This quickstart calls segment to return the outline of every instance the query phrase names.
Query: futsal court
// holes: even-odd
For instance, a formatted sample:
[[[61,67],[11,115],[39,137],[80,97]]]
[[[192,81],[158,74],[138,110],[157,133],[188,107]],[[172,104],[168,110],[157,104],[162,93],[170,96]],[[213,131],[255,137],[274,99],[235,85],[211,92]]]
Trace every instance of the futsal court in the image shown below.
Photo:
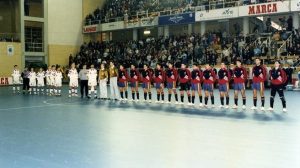
[[[228,110],[216,108],[210,109],[171,104],[161,104],[138,102],[103,101],[91,99],[67,98],[67,91],[65,87],[63,97],[55,97],[24,95],[13,95],[9,87],[0,87],[0,168],[41,168],[45,167],[58,168],[70,168],[74,167],[91,168],[113,167],[128,168],[196,168],[204,167],[250,168],[256,167],[263,168],[300,168],[300,131],[299,98],[300,92],[285,92],[286,96],[288,113],[282,113],[281,102],[279,98],[275,99],[275,112],[250,111],[252,104],[252,91],[247,91],[247,111],[228,109]],[[217,89],[215,91],[216,101],[219,97]],[[270,102],[267,98],[266,108]],[[266,97],[270,94],[268,89]],[[219,106],[219,100],[215,104]],[[153,98],[155,94],[153,89]]]

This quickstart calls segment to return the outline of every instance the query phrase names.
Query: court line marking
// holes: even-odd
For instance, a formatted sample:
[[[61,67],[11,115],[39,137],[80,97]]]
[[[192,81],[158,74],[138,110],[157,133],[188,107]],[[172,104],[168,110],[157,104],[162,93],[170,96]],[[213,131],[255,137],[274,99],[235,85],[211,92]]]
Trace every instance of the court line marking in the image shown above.
[[[28,109],[38,108],[47,107],[55,106],[59,106],[61,104],[48,104],[48,105],[34,106],[24,107],[26,106],[22,107],[10,108],[6,108],[0,109],[0,111],[6,111],[13,110]]]

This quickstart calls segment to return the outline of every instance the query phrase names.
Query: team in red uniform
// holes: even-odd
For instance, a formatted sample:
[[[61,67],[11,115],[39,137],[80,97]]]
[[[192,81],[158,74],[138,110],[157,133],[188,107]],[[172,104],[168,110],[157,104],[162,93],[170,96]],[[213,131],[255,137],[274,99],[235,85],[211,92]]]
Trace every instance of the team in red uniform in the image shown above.
[[[164,85],[165,77],[165,73],[162,68],[161,64],[158,63],[155,70],[154,71],[153,77],[154,83],[157,93],[157,102],[156,100],[157,104],[159,102],[164,103]],[[160,99],[160,95],[161,97],[161,102]]]
[[[223,108],[224,106],[224,100],[226,96],[226,104],[225,108],[229,108],[229,84],[231,77],[230,71],[228,70],[227,69],[225,64],[223,63],[221,63],[221,67],[219,71],[218,72],[218,82],[219,86],[220,98],[221,103],[220,108]]]
[[[189,105],[191,105],[190,88],[190,84],[191,74],[189,69],[187,69],[185,64],[181,64],[181,69],[179,71],[179,78],[180,88],[181,104],[184,104],[184,92],[187,92],[188,100]]]
[[[213,106],[214,108],[214,83],[216,79],[216,76],[214,71],[208,63],[205,67],[205,70],[203,72],[203,89],[205,93],[205,107],[209,107],[207,106],[209,95],[211,99],[212,108]]]
[[[238,94],[240,91],[242,96],[243,102],[243,104],[242,109],[246,109],[246,102],[245,87],[245,83],[247,80],[247,72],[245,68],[242,65],[240,60],[237,60],[236,62],[236,66],[233,71],[234,85],[234,104],[233,108],[236,109],[238,108]]]
[[[257,94],[258,90],[260,92],[261,100],[261,109],[262,111],[266,110],[264,108],[265,101],[264,92],[264,83],[266,80],[267,75],[266,68],[262,65],[261,64],[261,60],[257,58],[255,61],[256,65],[252,68],[252,74],[253,78],[252,82],[253,96],[253,104],[254,106],[250,109],[255,110],[257,110]]]
[[[127,92],[128,86],[128,82],[129,78],[127,72],[127,70],[123,67],[125,66],[121,65],[120,66],[118,73],[118,84],[120,92],[121,98],[121,100],[127,100],[128,98],[128,90]],[[125,99],[124,96],[124,91],[125,93]]]
[[[271,90],[270,105],[269,111],[273,111],[274,101],[274,97],[275,99],[276,92],[278,92],[280,99],[281,99],[283,108],[283,112],[287,112],[286,105],[286,101],[284,95],[283,88],[284,90],[284,84],[286,83],[287,77],[286,73],[285,72],[280,66],[280,62],[278,61],[276,61],[272,70],[270,70]]]
[[[139,71],[137,70],[135,64],[132,64],[131,66],[129,79],[130,81],[130,85],[132,93],[132,98],[133,102],[134,100],[139,101],[139,94],[138,87],[140,75]],[[136,98],[135,100],[135,96],[136,94]]]
[[[197,92],[199,97],[200,105],[201,106],[203,106],[202,101],[202,93],[201,84],[203,76],[201,69],[198,67],[197,63],[194,63],[193,67],[193,71],[191,73],[191,82],[192,98],[192,104],[195,105],[195,93]]]
[[[178,78],[178,73],[176,69],[174,68],[172,63],[168,63],[168,69],[166,71],[166,77],[168,93],[168,103],[171,103],[172,92],[174,94],[175,98],[175,103],[178,104],[178,95],[176,89],[177,91],[176,87],[176,83]]]
[[[143,71],[141,73],[141,78],[142,86],[144,93],[144,100],[147,101],[147,94],[149,97],[149,103],[153,102],[152,101],[151,98],[152,100],[151,87],[151,83],[152,73],[148,66],[148,65],[145,64],[144,67]]]

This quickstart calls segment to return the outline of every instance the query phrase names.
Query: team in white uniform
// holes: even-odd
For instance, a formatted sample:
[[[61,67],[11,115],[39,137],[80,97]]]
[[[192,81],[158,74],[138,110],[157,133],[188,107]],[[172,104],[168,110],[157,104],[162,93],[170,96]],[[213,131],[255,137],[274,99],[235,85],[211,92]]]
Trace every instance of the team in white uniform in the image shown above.
[[[36,71],[35,73],[34,68],[31,68],[30,72],[29,73],[29,86],[30,86],[29,90],[29,94],[36,94],[36,77],[37,79],[36,75]]]
[[[21,74],[19,70],[17,65],[14,65],[14,69],[12,73],[13,87],[13,93],[15,94],[17,90],[17,93],[20,93],[20,86],[19,86],[21,83],[21,79],[20,81],[21,77]]]
[[[39,71],[36,76],[37,78],[37,94],[44,94],[44,90],[45,82],[44,83],[45,79],[45,71],[44,73],[43,68],[40,68]]]
[[[51,83],[51,79],[50,79],[52,68],[51,70],[51,66],[49,66],[45,74],[46,82],[46,86],[47,84],[46,89],[46,94],[49,95],[50,95]]]
[[[94,93],[94,98],[97,98],[97,71],[94,67],[94,65],[91,65],[89,70],[88,71],[87,76],[88,80],[88,84],[89,90],[88,92],[89,96],[87,97],[91,98],[91,95],[93,91]]]
[[[55,88],[54,89],[54,94],[57,96],[61,96],[61,92],[62,82],[63,77],[62,72],[60,67],[59,66],[55,72],[54,83]]]
[[[68,76],[70,80],[69,85],[69,97],[75,96],[76,97],[78,96],[77,92],[78,84],[78,74],[77,70],[75,66],[75,63],[72,63],[71,68],[69,71]]]

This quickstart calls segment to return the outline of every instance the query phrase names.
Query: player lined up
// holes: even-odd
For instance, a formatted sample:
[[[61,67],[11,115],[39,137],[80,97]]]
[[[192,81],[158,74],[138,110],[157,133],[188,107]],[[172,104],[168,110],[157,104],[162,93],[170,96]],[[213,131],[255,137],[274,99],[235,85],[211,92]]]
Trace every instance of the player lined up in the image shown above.
[[[69,85],[69,97],[77,96],[78,80],[83,75],[87,76],[88,84],[88,99],[94,94],[94,98],[97,98],[97,83],[99,83],[100,93],[100,99],[107,99],[107,82],[110,81],[110,87],[111,99],[116,100],[128,100],[128,87],[131,87],[132,101],[139,101],[140,99],[138,86],[141,81],[144,95],[144,101],[152,102],[151,86],[152,82],[156,90],[156,102],[158,103],[171,103],[172,95],[175,97],[175,104],[184,104],[185,94],[188,99],[188,105],[196,105],[196,94],[199,98],[200,107],[208,107],[209,98],[211,103],[211,107],[215,106],[214,84],[218,81],[218,88],[220,96],[220,108],[229,108],[229,90],[230,82],[233,81],[234,101],[233,109],[238,109],[239,92],[242,98],[242,109],[246,109],[246,105],[245,84],[248,78],[246,69],[242,66],[241,61],[237,60],[236,65],[233,69],[228,69],[223,62],[218,72],[209,65],[205,65],[204,71],[196,64],[193,64],[191,72],[184,63],[179,70],[175,69],[172,63],[168,63],[168,67],[165,71],[159,62],[155,69],[151,70],[146,64],[141,71],[137,70],[134,64],[131,65],[129,74],[122,64],[117,69],[112,61],[110,62],[108,70],[103,63],[98,73],[93,64],[87,71],[78,73],[74,63],[72,64],[68,74],[70,80]],[[46,95],[61,95],[62,77],[61,69],[54,66],[48,68],[45,73],[41,67],[38,73],[34,72],[33,67],[28,74],[25,70],[20,76],[20,72],[15,65],[12,75],[14,83],[13,92],[19,92],[20,88],[17,86],[20,82],[18,79],[25,76],[29,77],[29,94],[44,94],[44,78],[46,78]],[[265,105],[264,84],[267,79],[267,71],[259,59],[256,59],[255,64],[252,70],[253,81],[252,85],[253,93],[253,105],[252,110],[257,110],[258,91],[261,99],[261,111],[265,110]],[[286,112],[286,103],[283,92],[283,88],[287,78],[285,72],[280,68],[280,63],[276,61],[273,69],[270,70],[271,94],[269,110],[273,110],[274,100],[277,91],[282,102],[284,112]],[[180,102],[178,98],[177,85],[178,81],[180,88]],[[168,93],[168,98],[166,102],[164,90],[166,86]],[[22,84],[26,87],[26,83],[25,79]],[[203,100],[202,89],[204,92],[204,105]]]

